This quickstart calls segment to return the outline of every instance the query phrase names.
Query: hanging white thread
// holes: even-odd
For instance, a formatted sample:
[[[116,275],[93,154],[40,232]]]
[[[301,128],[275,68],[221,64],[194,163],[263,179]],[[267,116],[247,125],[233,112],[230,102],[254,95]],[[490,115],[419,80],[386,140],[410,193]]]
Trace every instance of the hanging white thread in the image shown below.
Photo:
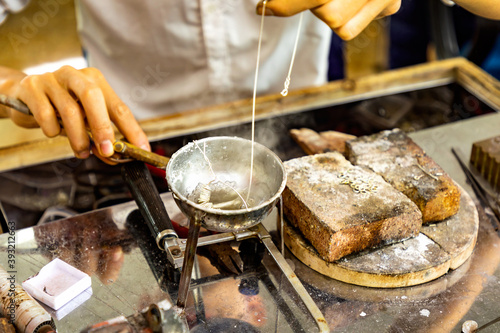
[[[251,191],[251,186],[253,175],[254,150],[255,130],[255,123],[256,101],[257,86],[258,78],[258,73],[260,62],[260,57],[262,40],[265,14],[265,11],[267,0],[263,1],[261,20],[258,42],[257,57],[253,91],[252,112],[251,145],[252,143],[251,152],[251,163],[250,170],[249,187],[247,197],[247,201]],[[291,78],[291,74],[296,53],[303,17],[303,11],[300,15],[295,42],[288,74],[284,84],[284,88],[280,95],[285,96],[288,94],[288,88],[290,84]]]
[[[284,88],[281,93],[282,96],[287,96],[290,83],[291,79],[291,74],[293,66],[297,48],[298,44],[301,27],[303,18],[303,12],[301,12],[298,25],[294,48],[293,51],[290,65],[288,75],[285,80],[284,84]]]
[[[264,0],[263,3],[262,11],[260,28],[258,42],[257,54],[256,67],[254,81],[253,94],[252,117],[252,144],[254,140],[255,111],[256,109],[256,97],[257,89],[258,75],[260,62],[260,58],[262,39],[264,23],[265,11],[267,0]],[[253,152],[253,144],[252,146],[252,154]]]
[[[258,77],[258,73],[260,61],[260,56],[262,40],[263,31],[264,23],[265,11],[267,0],[263,1],[260,29],[259,33],[257,54],[256,67],[254,81],[253,94],[252,113],[251,146],[251,162],[250,171],[249,186],[247,196],[247,201],[251,191],[251,187],[253,176],[254,149],[255,131],[255,120],[256,102],[256,98]]]

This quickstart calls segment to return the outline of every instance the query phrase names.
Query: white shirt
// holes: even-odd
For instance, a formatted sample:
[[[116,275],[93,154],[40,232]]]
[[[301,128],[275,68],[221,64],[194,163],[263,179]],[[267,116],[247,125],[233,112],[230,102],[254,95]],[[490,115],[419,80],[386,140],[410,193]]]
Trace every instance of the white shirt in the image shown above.
[[[90,65],[101,70],[112,87],[130,108],[138,119],[143,119],[180,111],[212,105],[252,96],[257,55],[257,48],[261,17],[255,13],[256,0],[78,0],[77,5],[78,28],[83,47],[87,54]],[[290,18],[265,17],[258,82],[258,95],[280,92],[288,72],[296,36],[299,19],[298,15]],[[331,29],[309,12],[305,12],[291,82],[290,89],[323,84],[327,77],[327,66]]]

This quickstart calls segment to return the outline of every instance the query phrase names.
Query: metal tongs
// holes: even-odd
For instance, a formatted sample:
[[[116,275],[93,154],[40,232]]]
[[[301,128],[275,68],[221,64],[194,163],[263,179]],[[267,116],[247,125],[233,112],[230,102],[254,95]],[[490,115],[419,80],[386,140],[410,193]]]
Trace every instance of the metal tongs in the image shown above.
[[[134,160],[141,161],[161,169],[165,169],[170,159],[168,157],[162,156],[135,146],[124,140],[117,139],[113,144],[114,154],[110,157],[108,157],[109,160],[116,163],[125,163]],[[26,115],[33,115],[27,105],[23,102],[21,100],[0,94],[0,104],[10,107]],[[89,128],[87,126],[86,130],[92,145],[94,145],[93,137]],[[59,122],[61,126],[63,125],[61,120],[59,118]]]

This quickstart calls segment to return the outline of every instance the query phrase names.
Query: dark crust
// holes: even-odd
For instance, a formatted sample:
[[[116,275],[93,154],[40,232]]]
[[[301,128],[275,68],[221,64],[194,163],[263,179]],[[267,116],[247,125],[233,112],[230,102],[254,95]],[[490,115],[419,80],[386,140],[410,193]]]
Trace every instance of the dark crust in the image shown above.
[[[351,140],[346,143],[346,155],[353,164],[365,166],[380,174],[388,182],[411,199],[421,210],[424,224],[443,220],[457,213],[460,206],[460,191],[453,181],[439,165],[431,158],[412,140],[403,131],[397,130],[385,131],[372,135]],[[397,161],[404,161],[403,163]]]

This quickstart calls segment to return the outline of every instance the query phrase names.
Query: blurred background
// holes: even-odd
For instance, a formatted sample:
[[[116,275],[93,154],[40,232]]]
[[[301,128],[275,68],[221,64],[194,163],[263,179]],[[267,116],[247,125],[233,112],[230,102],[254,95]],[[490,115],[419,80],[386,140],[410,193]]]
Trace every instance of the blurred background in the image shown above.
[[[392,69],[440,59],[462,56],[467,58],[498,79],[500,75],[500,44],[498,36],[500,31],[500,22],[480,18],[456,6],[447,6],[438,0],[403,0],[400,11],[393,16],[372,22],[357,38],[345,43],[335,36],[332,37],[329,77],[329,81],[347,78],[352,79]],[[0,64],[24,71],[31,74],[52,71],[65,64],[78,68],[86,67],[86,63],[76,31],[76,17],[74,0],[0,0],[0,44],[2,48],[0,55]],[[0,147],[8,146],[43,137],[42,131],[22,129],[14,126],[9,120],[0,119],[0,131],[9,135],[4,135]],[[11,8],[10,12],[4,8]]]

